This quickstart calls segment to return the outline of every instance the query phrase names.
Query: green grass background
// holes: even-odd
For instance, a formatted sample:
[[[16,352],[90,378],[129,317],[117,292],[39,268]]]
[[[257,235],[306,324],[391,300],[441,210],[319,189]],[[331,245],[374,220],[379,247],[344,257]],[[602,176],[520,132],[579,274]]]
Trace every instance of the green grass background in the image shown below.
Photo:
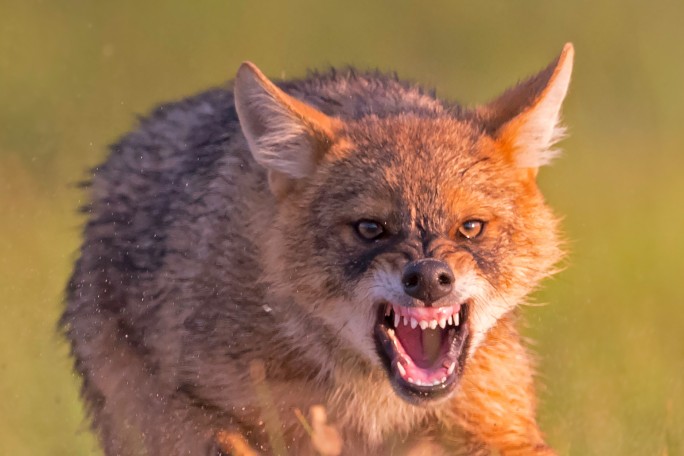
[[[564,112],[571,136],[564,144],[564,156],[539,176],[549,201],[564,218],[572,253],[565,271],[536,295],[547,306],[527,308],[528,332],[539,354],[541,389],[540,419],[551,443],[566,455],[683,455],[684,451],[684,138],[684,2],[623,0],[369,1],[120,1],[115,2],[0,0],[0,455],[78,455],[99,453],[84,421],[66,347],[55,330],[65,283],[76,254],[82,220],[75,212],[85,196],[71,185],[105,157],[106,146],[158,102],[179,98],[231,78],[242,59],[254,60],[271,77],[301,76],[308,67],[348,64],[398,71],[400,75],[438,88],[438,93],[470,104],[487,100],[517,80],[545,66],[568,40],[576,44],[576,71]]]

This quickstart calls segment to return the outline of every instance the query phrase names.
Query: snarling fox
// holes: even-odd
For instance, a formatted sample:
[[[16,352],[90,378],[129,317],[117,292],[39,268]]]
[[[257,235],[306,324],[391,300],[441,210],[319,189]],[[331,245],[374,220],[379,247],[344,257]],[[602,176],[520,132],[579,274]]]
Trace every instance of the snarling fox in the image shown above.
[[[317,452],[304,415],[313,406],[321,404],[347,455],[409,454],[413,446],[425,441],[447,454],[552,455],[536,423],[532,364],[516,328],[516,310],[542,279],[554,273],[562,255],[557,219],[545,203],[536,183],[537,170],[557,155],[553,145],[563,136],[559,116],[572,71],[573,47],[569,43],[550,66],[485,105],[469,108],[439,99],[431,92],[386,74],[345,69],[311,74],[303,79],[272,83],[251,63],[243,63],[231,84],[178,102],[162,105],[112,147],[108,159],[92,171],[82,249],[67,289],[67,305],[60,324],[70,342],[90,419],[106,455],[215,455],[227,452],[218,436],[237,435],[258,454],[308,455]]]

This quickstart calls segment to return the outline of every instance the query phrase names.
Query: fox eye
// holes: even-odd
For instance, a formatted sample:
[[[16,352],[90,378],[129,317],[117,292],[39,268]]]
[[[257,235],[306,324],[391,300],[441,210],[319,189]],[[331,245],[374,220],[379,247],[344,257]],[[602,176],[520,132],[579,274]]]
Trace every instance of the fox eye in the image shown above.
[[[474,219],[465,221],[458,229],[458,234],[462,237],[468,239],[474,239],[481,235],[484,229],[485,223],[484,221]]]
[[[367,220],[363,219],[355,223],[355,229],[358,235],[363,239],[367,241],[372,241],[376,240],[380,238],[385,234],[385,230],[381,223],[371,220]]]

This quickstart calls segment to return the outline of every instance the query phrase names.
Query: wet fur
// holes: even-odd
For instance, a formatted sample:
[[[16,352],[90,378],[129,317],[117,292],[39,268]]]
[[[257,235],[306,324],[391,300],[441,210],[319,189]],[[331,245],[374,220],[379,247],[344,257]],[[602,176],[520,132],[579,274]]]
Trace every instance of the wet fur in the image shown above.
[[[536,425],[531,363],[515,328],[515,308],[560,259],[555,218],[545,205],[533,179],[525,179],[496,141],[491,112],[464,109],[388,75],[347,70],[311,74],[307,79],[278,84],[285,93],[342,122],[335,131],[336,138],[310,176],[287,181],[284,198],[274,195],[272,177],[254,158],[239,124],[231,85],[159,107],[113,147],[107,161],[93,170],[82,249],[67,291],[67,306],[61,322],[72,349],[90,419],[107,454],[217,454],[215,433],[228,429],[242,433],[259,451],[271,452],[260,409],[264,405],[249,373],[255,362],[264,362],[267,385],[291,454],[310,454],[309,440],[293,414],[294,406],[304,411],[314,404],[325,404],[345,443],[345,454],[388,454],[422,438],[437,441],[452,454],[488,454],[491,448],[506,454],[550,454]],[[475,332],[462,379],[454,398],[426,407],[416,407],[398,398],[377,362],[366,327],[376,318],[369,302],[380,293],[396,292],[395,273],[407,260],[426,256],[444,258],[464,281],[476,269],[478,279],[460,285],[474,291],[472,323]],[[383,212],[402,237],[384,250],[367,254],[345,222]],[[493,217],[485,244],[465,248],[451,242],[459,215],[475,211]]]

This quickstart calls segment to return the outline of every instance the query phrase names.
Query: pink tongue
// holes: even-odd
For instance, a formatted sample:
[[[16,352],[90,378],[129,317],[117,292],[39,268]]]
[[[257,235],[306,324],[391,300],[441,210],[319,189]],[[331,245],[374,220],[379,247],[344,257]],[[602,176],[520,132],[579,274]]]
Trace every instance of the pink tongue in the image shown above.
[[[419,327],[413,329],[408,325],[401,324],[395,328],[395,334],[402,345],[407,355],[411,357],[415,365],[421,368],[430,368],[434,363],[435,359],[430,359],[423,344],[423,330]],[[428,329],[424,331],[437,331]]]

